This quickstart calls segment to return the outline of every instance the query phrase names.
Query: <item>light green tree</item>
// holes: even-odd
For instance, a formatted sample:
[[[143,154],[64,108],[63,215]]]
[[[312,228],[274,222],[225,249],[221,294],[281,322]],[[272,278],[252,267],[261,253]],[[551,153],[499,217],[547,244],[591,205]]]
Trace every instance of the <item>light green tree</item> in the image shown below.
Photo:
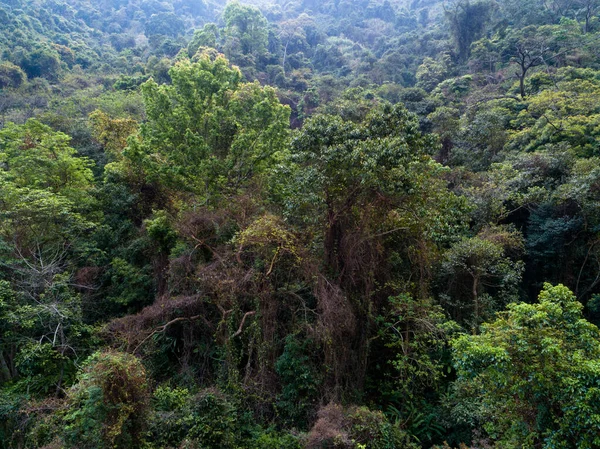
[[[159,85],[151,80],[142,86],[147,118],[141,127],[139,139],[130,140],[130,145],[124,153],[129,162],[144,168],[151,182],[155,181],[173,190],[195,194],[209,202],[216,194],[229,194],[234,193],[263,177],[269,168],[281,158],[287,139],[289,123],[289,108],[280,104],[273,88],[261,86],[257,83],[242,83],[240,71],[230,65],[222,55],[214,56],[203,54],[193,61],[185,59],[178,62],[170,71],[171,85]]]
[[[85,237],[94,227],[96,216],[92,199],[93,178],[89,161],[76,155],[75,150],[69,146],[69,137],[31,119],[24,125],[8,124],[0,133],[0,271],[10,283],[4,284],[2,301],[6,308],[2,314],[4,339],[0,344],[4,377],[13,380],[23,377],[22,388],[33,393],[58,392],[75,372],[74,360],[79,356],[78,340],[87,331],[82,323],[80,297],[74,290],[72,278],[73,260],[92,249]]]

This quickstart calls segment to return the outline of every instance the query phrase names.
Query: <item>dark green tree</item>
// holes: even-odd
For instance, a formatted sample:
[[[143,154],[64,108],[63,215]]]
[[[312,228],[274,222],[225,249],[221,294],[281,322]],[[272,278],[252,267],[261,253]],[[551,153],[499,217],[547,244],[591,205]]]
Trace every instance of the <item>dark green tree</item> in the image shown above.
[[[445,16],[448,22],[458,58],[461,61],[466,60],[469,56],[471,44],[482,36],[493,12],[494,3],[486,0],[477,0],[473,2],[469,0],[457,0],[448,4],[444,3]]]

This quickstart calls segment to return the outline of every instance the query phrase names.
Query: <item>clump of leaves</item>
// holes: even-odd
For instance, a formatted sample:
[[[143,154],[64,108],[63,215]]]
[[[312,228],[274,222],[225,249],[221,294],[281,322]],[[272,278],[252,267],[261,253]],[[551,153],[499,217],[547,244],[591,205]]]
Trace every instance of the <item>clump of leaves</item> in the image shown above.
[[[583,307],[567,287],[546,284],[537,304],[510,304],[507,311],[500,313],[495,321],[484,325],[480,335],[464,335],[453,342],[455,365],[458,376],[460,404],[474,399],[480,406],[478,414],[483,427],[491,438],[501,442],[502,447],[578,448],[599,446],[598,423],[600,419],[598,380],[600,376],[600,330],[584,319],[582,313]]]
[[[414,449],[418,447],[401,428],[389,422],[383,413],[379,411],[373,411],[365,407],[351,407],[345,408],[337,404],[332,403],[318,411],[318,419],[308,435],[306,445],[307,449],[328,448],[353,449]]]
[[[79,377],[79,381],[69,392],[70,409],[65,416],[65,441],[69,447],[81,447],[98,449],[111,448],[138,448],[142,442],[149,405],[149,397],[146,373],[140,361],[134,355],[110,351],[96,353],[88,359]]]

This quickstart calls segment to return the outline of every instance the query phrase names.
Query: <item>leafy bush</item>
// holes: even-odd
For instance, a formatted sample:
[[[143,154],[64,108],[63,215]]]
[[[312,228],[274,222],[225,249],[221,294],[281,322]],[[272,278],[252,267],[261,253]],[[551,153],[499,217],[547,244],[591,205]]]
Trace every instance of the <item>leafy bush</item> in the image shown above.
[[[187,402],[190,394],[188,388],[175,388],[173,389],[167,386],[159,386],[154,392],[152,400],[154,410],[158,411],[169,412],[181,409]]]
[[[0,390],[0,449],[8,449],[10,446],[13,439],[17,437],[17,428],[21,411],[22,398],[13,394],[5,389]]]
[[[382,412],[370,410],[366,407],[353,407],[345,408],[333,403],[320,409],[318,415],[318,419],[308,435],[306,449],[329,448],[352,449],[415,449],[419,447],[411,439],[399,426],[391,424]]]
[[[592,448],[600,445],[598,426],[600,419],[600,391],[597,386],[600,375],[600,330],[583,318],[581,305],[570,290],[563,285],[553,286],[545,283],[537,304],[510,304],[507,311],[500,313],[494,322],[484,325],[480,335],[464,335],[453,342],[455,365],[458,374],[459,396],[464,403],[474,399],[480,405],[479,420],[488,435],[507,448]]]
[[[26,81],[27,77],[21,68],[7,61],[0,63],[0,89],[9,87],[18,88]]]
[[[206,389],[193,396],[185,389],[163,387],[158,388],[154,395],[153,402],[156,410],[150,421],[150,432],[155,447],[183,446],[188,448],[219,449],[236,448],[240,433],[236,427],[237,421],[237,410],[227,397],[216,389]]]
[[[202,390],[194,395],[185,388],[172,388],[168,386],[160,386],[155,391],[152,400],[154,411],[149,420],[150,445],[155,448],[176,447],[191,449],[300,449],[300,441],[298,436],[278,432],[270,428],[265,429],[255,422],[251,415],[242,413],[234,400],[215,388]]]
[[[299,438],[293,435],[287,434],[282,434],[270,431],[263,431],[254,440],[253,445],[250,447],[257,449],[301,449]]]
[[[64,437],[68,447],[97,449],[112,448],[138,448],[142,442],[148,410],[149,395],[145,370],[139,360],[134,355],[109,351],[95,353],[86,363],[77,383],[69,393],[69,402],[70,408],[65,417],[66,424]]]
[[[283,353],[274,365],[283,386],[281,394],[278,396],[277,407],[282,416],[288,420],[290,424],[305,427],[308,423],[309,415],[314,412],[315,405],[318,401],[319,387],[322,380],[316,371],[311,365],[309,356],[311,341],[307,339],[300,343],[295,336],[290,335],[286,339],[286,344]]]

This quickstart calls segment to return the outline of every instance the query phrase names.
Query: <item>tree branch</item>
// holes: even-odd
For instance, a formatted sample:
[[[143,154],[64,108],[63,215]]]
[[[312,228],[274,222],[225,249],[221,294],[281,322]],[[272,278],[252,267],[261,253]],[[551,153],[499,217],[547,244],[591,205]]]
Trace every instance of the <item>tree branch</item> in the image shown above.
[[[238,329],[231,337],[231,339],[232,339],[240,335],[243,331],[243,327],[248,316],[251,316],[256,314],[256,311],[249,311],[251,312],[246,312],[242,319],[242,320]]]

